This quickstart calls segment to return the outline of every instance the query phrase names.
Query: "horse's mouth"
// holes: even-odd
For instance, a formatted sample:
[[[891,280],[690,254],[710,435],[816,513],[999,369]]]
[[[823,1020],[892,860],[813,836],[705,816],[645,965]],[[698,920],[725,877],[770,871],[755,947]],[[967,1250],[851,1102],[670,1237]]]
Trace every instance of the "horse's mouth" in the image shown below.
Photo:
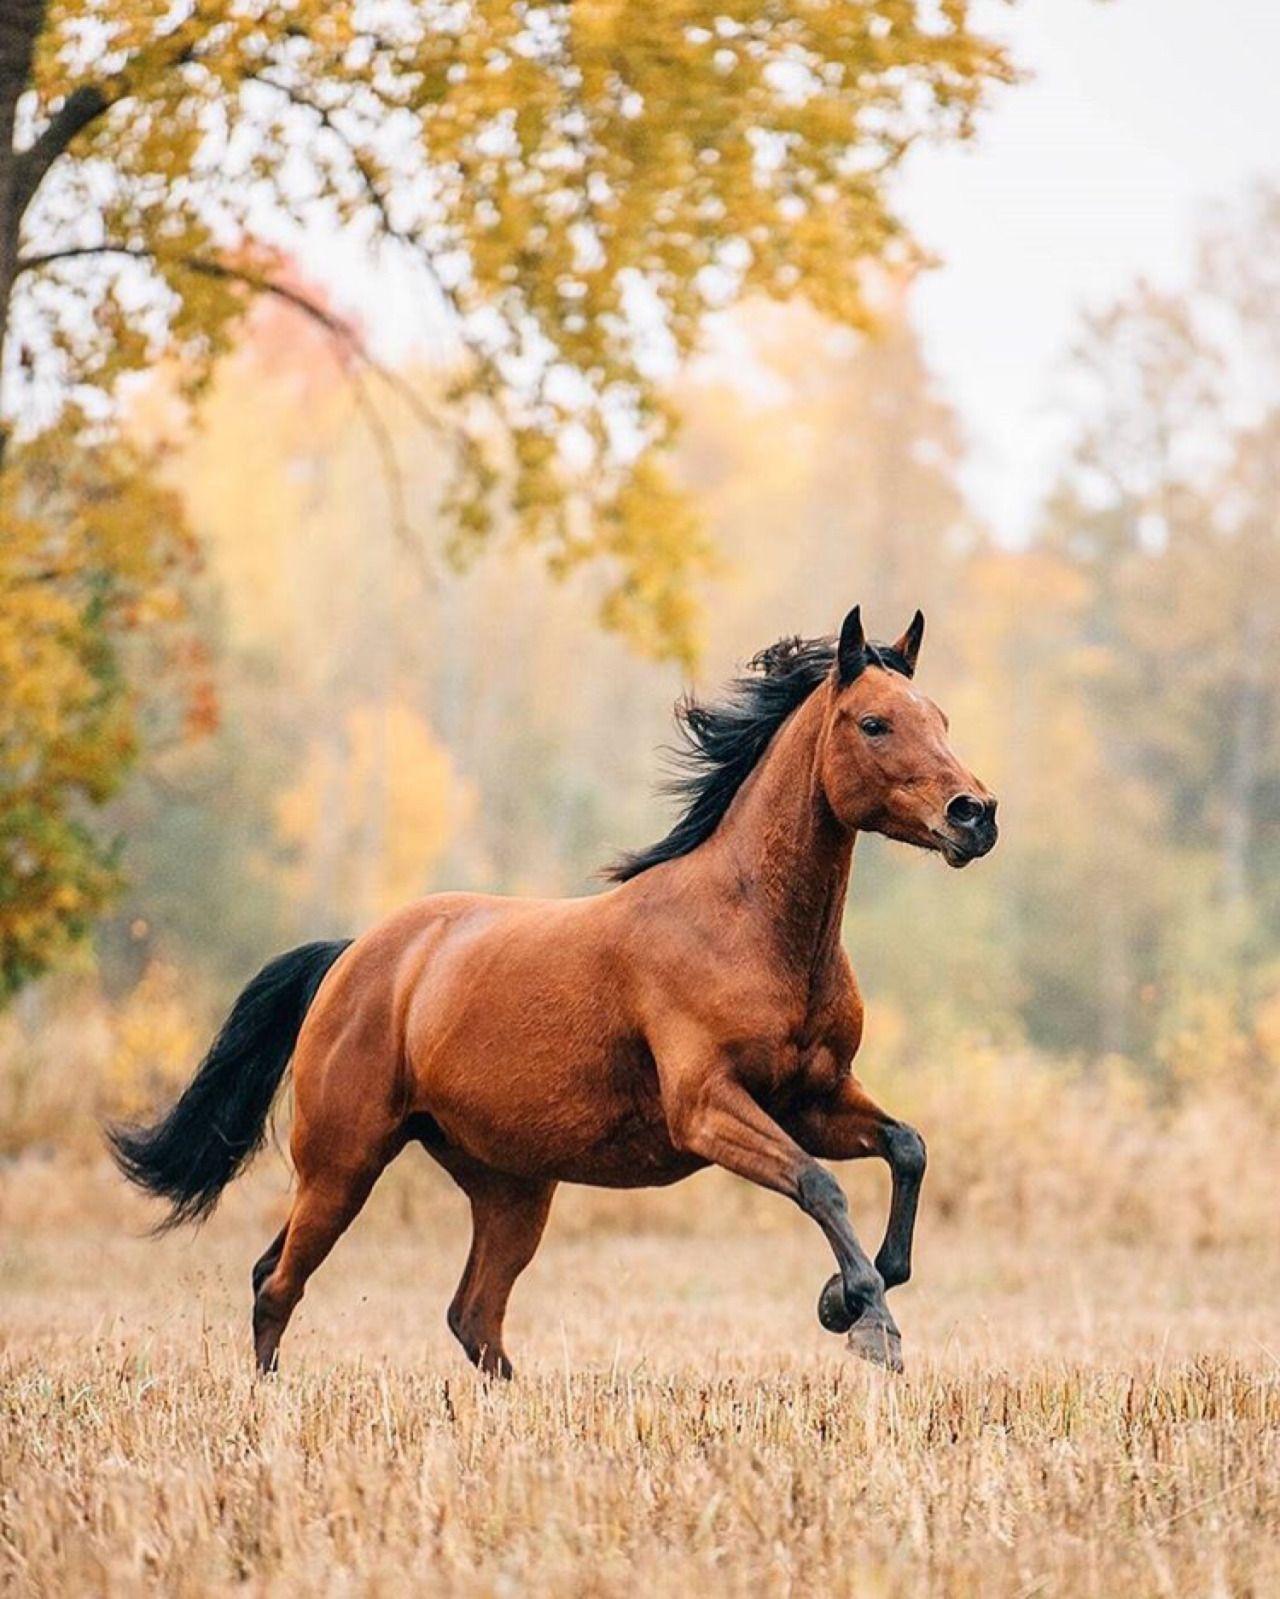
[[[959,839],[939,829],[931,829],[937,851],[941,854],[949,867],[959,870],[990,852],[996,843],[997,833],[993,824],[989,833]]]

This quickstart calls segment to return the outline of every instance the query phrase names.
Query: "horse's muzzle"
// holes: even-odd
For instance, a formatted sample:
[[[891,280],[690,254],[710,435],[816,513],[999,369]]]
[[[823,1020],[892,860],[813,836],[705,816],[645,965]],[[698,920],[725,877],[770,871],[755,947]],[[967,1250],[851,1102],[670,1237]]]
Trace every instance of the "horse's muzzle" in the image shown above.
[[[993,798],[962,794],[955,797],[947,806],[945,829],[934,829],[934,835],[948,865],[958,869],[987,854],[994,848],[998,838],[998,829],[995,818],[997,801]]]

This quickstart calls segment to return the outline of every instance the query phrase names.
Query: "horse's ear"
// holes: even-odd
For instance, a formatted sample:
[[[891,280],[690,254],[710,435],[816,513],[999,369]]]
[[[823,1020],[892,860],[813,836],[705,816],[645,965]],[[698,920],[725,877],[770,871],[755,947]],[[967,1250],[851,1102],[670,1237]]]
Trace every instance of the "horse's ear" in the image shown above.
[[[866,664],[866,639],[860,615],[860,606],[855,606],[847,615],[842,625],[837,651],[837,664],[839,680],[843,687],[859,675]]]
[[[918,608],[911,622],[902,636],[891,648],[906,662],[910,676],[914,674],[925,626],[925,620],[922,612]]]

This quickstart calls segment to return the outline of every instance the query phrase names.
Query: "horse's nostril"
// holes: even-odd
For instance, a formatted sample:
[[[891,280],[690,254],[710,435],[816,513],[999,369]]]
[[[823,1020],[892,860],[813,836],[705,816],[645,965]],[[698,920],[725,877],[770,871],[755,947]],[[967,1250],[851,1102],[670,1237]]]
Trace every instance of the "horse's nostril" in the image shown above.
[[[968,827],[974,826],[986,816],[988,807],[986,802],[973,795],[967,794],[959,794],[948,803],[946,813],[949,820],[956,825]]]

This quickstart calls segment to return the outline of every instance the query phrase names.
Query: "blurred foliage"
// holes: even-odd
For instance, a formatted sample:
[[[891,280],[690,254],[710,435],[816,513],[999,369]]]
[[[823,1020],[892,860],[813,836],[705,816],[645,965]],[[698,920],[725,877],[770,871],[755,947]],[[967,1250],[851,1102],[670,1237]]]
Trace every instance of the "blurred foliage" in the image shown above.
[[[395,701],[382,705],[359,705],[347,712],[334,736],[316,738],[308,748],[298,781],[278,798],[278,832],[293,857],[286,887],[294,901],[345,913],[352,925],[366,925],[397,910],[413,898],[443,852],[466,810],[450,757],[416,711]]]
[[[132,989],[111,1013],[109,1027],[110,1044],[99,1078],[100,1109],[113,1117],[139,1117],[158,1102],[172,1097],[183,1085],[183,1069],[177,1064],[199,1059],[208,1040],[201,1036],[201,1017],[178,970],[158,962],[148,967]]]
[[[1209,987],[1248,1009],[1280,945],[1280,363],[1276,260],[1280,245],[1280,191],[1259,187],[1235,213],[1220,212],[1204,230],[1194,277],[1183,293],[1161,293],[1142,283],[1120,303],[1087,319],[1072,362],[1069,402],[1078,421],[1074,446],[1046,509],[1038,544],[1078,585],[1071,658],[1061,660],[1054,703],[1086,724],[1074,758],[1059,767],[1063,793],[1075,797],[1057,825],[1080,835],[1059,867],[1075,902],[1063,918],[1073,958],[1057,960],[1060,987],[1073,986],[1071,1027],[1107,1051],[1151,1046],[1180,1024],[1187,990]]]
[[[452,383],[433,416],[448,446],[449,554],[462,560],[511,522],[558,567],[598,558],[613,575],[601,615],[653,650],[688,660],[695,644],[687,590],[706,554],[684,510],[672,511],[664,456],[676,423],[663,382],[699,342],[706,313],[753,293],[806,301],[839,323],[864,321],[864,266],[913,253],[885,197],[886,178],[920,137],[965,137],[989,87],[1012,76],[1002,49],[970,28],[968,1],[867,0],[843,5],[578,0],[536,5],[501,0],[323,3],[319,0],[52,0],[43,7],[24,0],[0,36],[0,115],[12,87],[22,95],[16,152],[0,126],[0,239],[20,235],[16,258],[0,266],[0,329],[13,292],[9,414],[40,405],[49,386],[87,401],[167,350],[179,355],[188,392],[203,386],[249,298],[267,292],[310,303],[282,270],[278,245],[319,224],[351,230],[412,262],[452,344]],[[314,315],[350,356],[358,342],[313,301]],[[40,28],[33,54],[22,19]]]
[[[160,485],[136,449],[120,441],[90,447],[61,428],[18,450],[0,479],[0,911],[0,1002],[55,962],[90,929],[117,885],[115,850],[88,826],[87,812],[114,794],[137,753],[144,719],[156,741],[192,735],[212,716],[204,647],[183,621],[194,548],[177,496]]]

